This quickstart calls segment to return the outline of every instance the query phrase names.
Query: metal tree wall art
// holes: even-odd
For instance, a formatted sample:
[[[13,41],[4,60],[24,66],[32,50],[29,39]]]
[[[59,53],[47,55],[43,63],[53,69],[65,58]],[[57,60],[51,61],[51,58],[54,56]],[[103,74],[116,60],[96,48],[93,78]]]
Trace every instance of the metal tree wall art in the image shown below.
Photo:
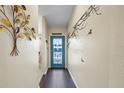
[[[68,33],[67,38],[67,47],[68,47],[70,43],[69,40],[71,38],[77,37],[78,35],[78,31],[79,31],[83,30],[86,26],[87,25],[86,22],[89,17],[93,14],[95,13],[96,15],[100,15],[102,14],[98,12],[100,8],[101,7],[99,7],[95,5],[91,5],[84,13],[76,23],[73,28],[73,29],[72,33]],[[87,34],[91,34],[91,31],[90,29],[90,33]]]
[[[0,12],[2,16],[0,23],[0,32],[7,31],[9,32],[12,37],[13,43],[13,48],[10,54],[10,55],[14,56],[13,55],[17,56],[19,53],[19,51],[17,47],[17,42],[18,38],[24,39],[25,38],[29,40],[32,40],[32,38],[36,39],[36,33],[34,28],[33,27],[29,27],[30,15],[27,15],[26,12],[26,6],[22,5],[5,5],[7,6],[1,5],[0,8]]]

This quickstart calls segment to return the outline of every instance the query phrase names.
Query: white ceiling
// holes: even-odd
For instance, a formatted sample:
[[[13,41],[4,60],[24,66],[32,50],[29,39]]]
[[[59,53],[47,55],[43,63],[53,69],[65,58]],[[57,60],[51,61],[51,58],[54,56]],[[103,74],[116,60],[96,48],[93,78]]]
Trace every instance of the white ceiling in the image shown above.
[[[74,6],[75,5],[40,5],[39,7],[39,11],[40,15],[45,16],[48,23],[48,26],[53,27],[66,27],[71,16]]]

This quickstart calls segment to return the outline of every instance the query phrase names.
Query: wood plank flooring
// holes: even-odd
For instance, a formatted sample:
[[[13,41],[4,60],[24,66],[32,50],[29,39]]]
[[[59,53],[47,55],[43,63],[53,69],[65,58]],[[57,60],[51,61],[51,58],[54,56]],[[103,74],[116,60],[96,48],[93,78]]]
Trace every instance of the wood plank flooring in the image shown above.
[[[76,87],[67,69],[48,69],[47,74],[43,76],[43,77],[40,82],[40,88],[76,88]]]

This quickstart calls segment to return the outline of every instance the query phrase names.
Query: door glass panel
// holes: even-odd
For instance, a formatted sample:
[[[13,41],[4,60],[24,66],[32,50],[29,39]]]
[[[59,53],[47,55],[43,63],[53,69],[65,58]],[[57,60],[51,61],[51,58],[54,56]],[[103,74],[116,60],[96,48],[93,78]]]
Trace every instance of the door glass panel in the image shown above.
[[[53,55],[53,63],[56,64],[62,64],[62,39],[60,38],[54,38],[53,41],[53,52],[54,50]]]

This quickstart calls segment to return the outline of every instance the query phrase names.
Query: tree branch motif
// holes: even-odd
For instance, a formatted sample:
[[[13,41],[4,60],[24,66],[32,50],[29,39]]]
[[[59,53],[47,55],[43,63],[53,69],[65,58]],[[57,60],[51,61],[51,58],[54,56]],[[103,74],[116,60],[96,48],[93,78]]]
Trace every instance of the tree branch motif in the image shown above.
[[[4,29],[9,32],[13,39],[13,48],[10,54],[11,56],[15,56],[13,55],[17,56],[19,54],[19,50],[17,48],[17,42],[18,38],[22,38],[21,39],[25,38],[29,40],[32,40],[32,38],[36,39],[36,33],[34,28],[32,26],[32,28],[28,26],[30,18],[30,15],[26,15],[26,6],[22,5],[6,5],[8,6],[1,5],[0,12],[4,17],[3,17],[1,22],[0,25],[0,30],[4,30]],[[12,21],[11,23],[10,19],[6,13],[7,11],[6,9],[8,9],[11,11]]]
[[[67,46],[68,48],[70,43],[69,40],[71,38],[77,37],[77,32],[83,30],[86,26],[87,25],[86,22],[89,17],[93,14],[95,13],[96,15],[100,15],[102,14],[98,12],[100,9],[101,8],[95,5],[91,5],[84,13],[76,23],[73,28],[73,29],[72,33],[68,33],[67,38]]]

